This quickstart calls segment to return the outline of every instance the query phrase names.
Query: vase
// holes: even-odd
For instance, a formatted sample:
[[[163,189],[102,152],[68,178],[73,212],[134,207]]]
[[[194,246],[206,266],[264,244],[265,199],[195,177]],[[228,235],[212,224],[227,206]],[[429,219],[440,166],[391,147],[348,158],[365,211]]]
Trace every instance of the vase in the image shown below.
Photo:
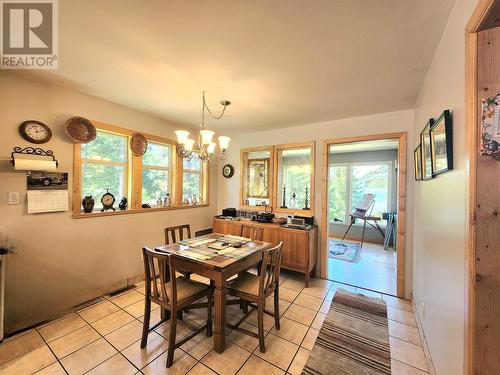
[[[85,196],[82,201],[82,204],[84,213],[91,213],[93,210],[95,202],[93,196]]]

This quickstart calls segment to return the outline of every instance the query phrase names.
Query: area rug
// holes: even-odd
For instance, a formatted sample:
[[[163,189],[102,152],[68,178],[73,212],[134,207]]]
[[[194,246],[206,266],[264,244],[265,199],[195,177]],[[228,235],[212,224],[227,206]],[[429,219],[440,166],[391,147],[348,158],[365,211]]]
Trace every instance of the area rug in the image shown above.
[[[332,304],[323,324],[302,374],[319,375],[328,374],[347,375],[345,374],[362,375],[391,374],[391,367],[387,311],[386,303],[381,299],[364,296],[339,289],[334,296]]]
[[[360,253],[361,247],[360,243],[356,243],[344,242],[336,240],[329,240],[329,257],[332,258],[354,263],[359,262],[360,258]]]

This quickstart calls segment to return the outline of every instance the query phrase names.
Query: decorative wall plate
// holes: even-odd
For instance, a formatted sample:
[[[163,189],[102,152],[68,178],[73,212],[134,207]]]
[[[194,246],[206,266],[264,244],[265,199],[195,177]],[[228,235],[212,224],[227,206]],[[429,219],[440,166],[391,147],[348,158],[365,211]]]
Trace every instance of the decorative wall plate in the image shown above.
[[[65,124],[65,131],[69,138],[73,140],[73,142],[78,143],[88,143],[92,141],[96,138],[96,129],[94,125],[87,119],[77,116],[75,116],[68,119]]]
[[[222,173],[225,178],[231,178],[234,174],[234,168],[232,165],[228,164],[225,164],[222,169]]]
[[[130,146],[131,150],[135,155],[140,156],[144,155],[146,153],[148,145],[147,139],[141,134],[137,133],[136,133],[131,136],[130,141]]]
[[[42,144],[47,142],[51,139],[52,135],[51,129],[45,124],[39,121],[33,120],[23,121],[19,128],[19,131],[22,138],[31,143],[38,144]]]

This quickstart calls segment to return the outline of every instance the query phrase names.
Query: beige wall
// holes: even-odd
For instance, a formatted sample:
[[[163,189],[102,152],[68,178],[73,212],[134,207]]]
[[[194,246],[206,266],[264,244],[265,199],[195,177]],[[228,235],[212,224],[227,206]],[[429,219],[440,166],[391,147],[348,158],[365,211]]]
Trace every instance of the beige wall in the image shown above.
[[[215,214],[217,181],[214,168],[211,172],[210,195],[210,207],[96,218],[72,219],[70,212],[29,215],[26,208],[26,173],[14,172],[6,160],[1,160],[0,166],[0,245],[6,241],[14,248],[14,253],[8,256],[6,286],[6,332],[11,332],[57,315],[62,311],[96,296],[99,289],[107,290],[115,285],[126,285],[127,279],[142,273],[140,250],[143,245],[153,246],[163,243],[163,227],[184,223],[190,223],[194,231],[211,227],[211,218]],[[173,131],[178,125],[90,96],[25,79],[21,75],[0,71],[0,157],[8,157],[14,146],[27,146],[18,133],[18,126],[23,120],[36,119],[48,124],[53,129],[53,139],[43,147],[52,149],[60,163],[59,171],[67,171],[70,175],[70,190],[72,185],[73,145],[64,133],[63,124],[69,116],[78,115],[120,126],[174,139]],[[7,206],[7,194],[10,190],[21,192],[21,205]]]
[[[319,123],[311,124],[295,127],[258,132],[233,134],[231,146],[228,151],[225,161],[219,163],[219,170],[226,162],[232,164],[235,168],[235,175],[230,179],[226,179],[218,173],[218,186],[217,203],[219,212],[226,207],[239,207],[240,181],[240,148],[297,142],[316,141],[315,190],[315,207],[314,212],[316,223],[321,224],[322,216],[321,209],[322,189],[321,180],[324,168],[322,159],[323,141],[327,139],[361,136],[365,135],[398,132],[407,132],[410,137],[413,133],[413,110],[400,111]],[[405,291],[406,297],[410,296],[412,279],[411,275],[412,243],[411,237],[412,227],[412,182],[413,176],[411,168],[411,160],[408,160],[408,186],[407,193],[406,254],[405,274],[406,280]],[[410,145],[407,153],[412,152]]]
[[[414,190],[414,250],[413,293],[437,374],[461,374],[463,369],[465,288],[465,234],[466,222],[465,129],[464,125],[465,85],[464,78],[465,56],[464,34],[465,26],[477,2],[476,0],[457,0],[449,18],[446,28],[427,75],[415,108],[414,141],[417,145],[419,133],[430,117],[437,118],[444,109],[451,109],[453,119],[454,157],[455,170],[439,176],[434,180],[415,183]]]

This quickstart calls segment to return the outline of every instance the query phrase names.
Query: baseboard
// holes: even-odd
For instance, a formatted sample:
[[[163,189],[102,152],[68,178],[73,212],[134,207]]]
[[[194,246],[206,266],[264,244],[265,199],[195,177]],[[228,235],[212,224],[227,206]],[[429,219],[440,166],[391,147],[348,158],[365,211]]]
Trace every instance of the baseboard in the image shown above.
[[[422,342],[422,344],[426,358],[427,363],[429,370],[430,375],[436,375],[432,359],[427,343],[423,327],[415,301],[413,297],[413,295],[411,298],[412,306],[417,326]]]
[[[86,304],[95,301],[104,296],[117,290],[122,289],[141,281],[144,280],[144,273],[141,273],[122,281],[111,284],[105,287],[98,288],[70,300],[70,302],[73,307],[67,308],[60,308],[50,313],[42,320],[32,320],[25,322],[21,327],[14,327],[5,333],[4,339],[18,334],[35,327],[38,327],[49,322],[56,320],[80,309],[84,308]]]

